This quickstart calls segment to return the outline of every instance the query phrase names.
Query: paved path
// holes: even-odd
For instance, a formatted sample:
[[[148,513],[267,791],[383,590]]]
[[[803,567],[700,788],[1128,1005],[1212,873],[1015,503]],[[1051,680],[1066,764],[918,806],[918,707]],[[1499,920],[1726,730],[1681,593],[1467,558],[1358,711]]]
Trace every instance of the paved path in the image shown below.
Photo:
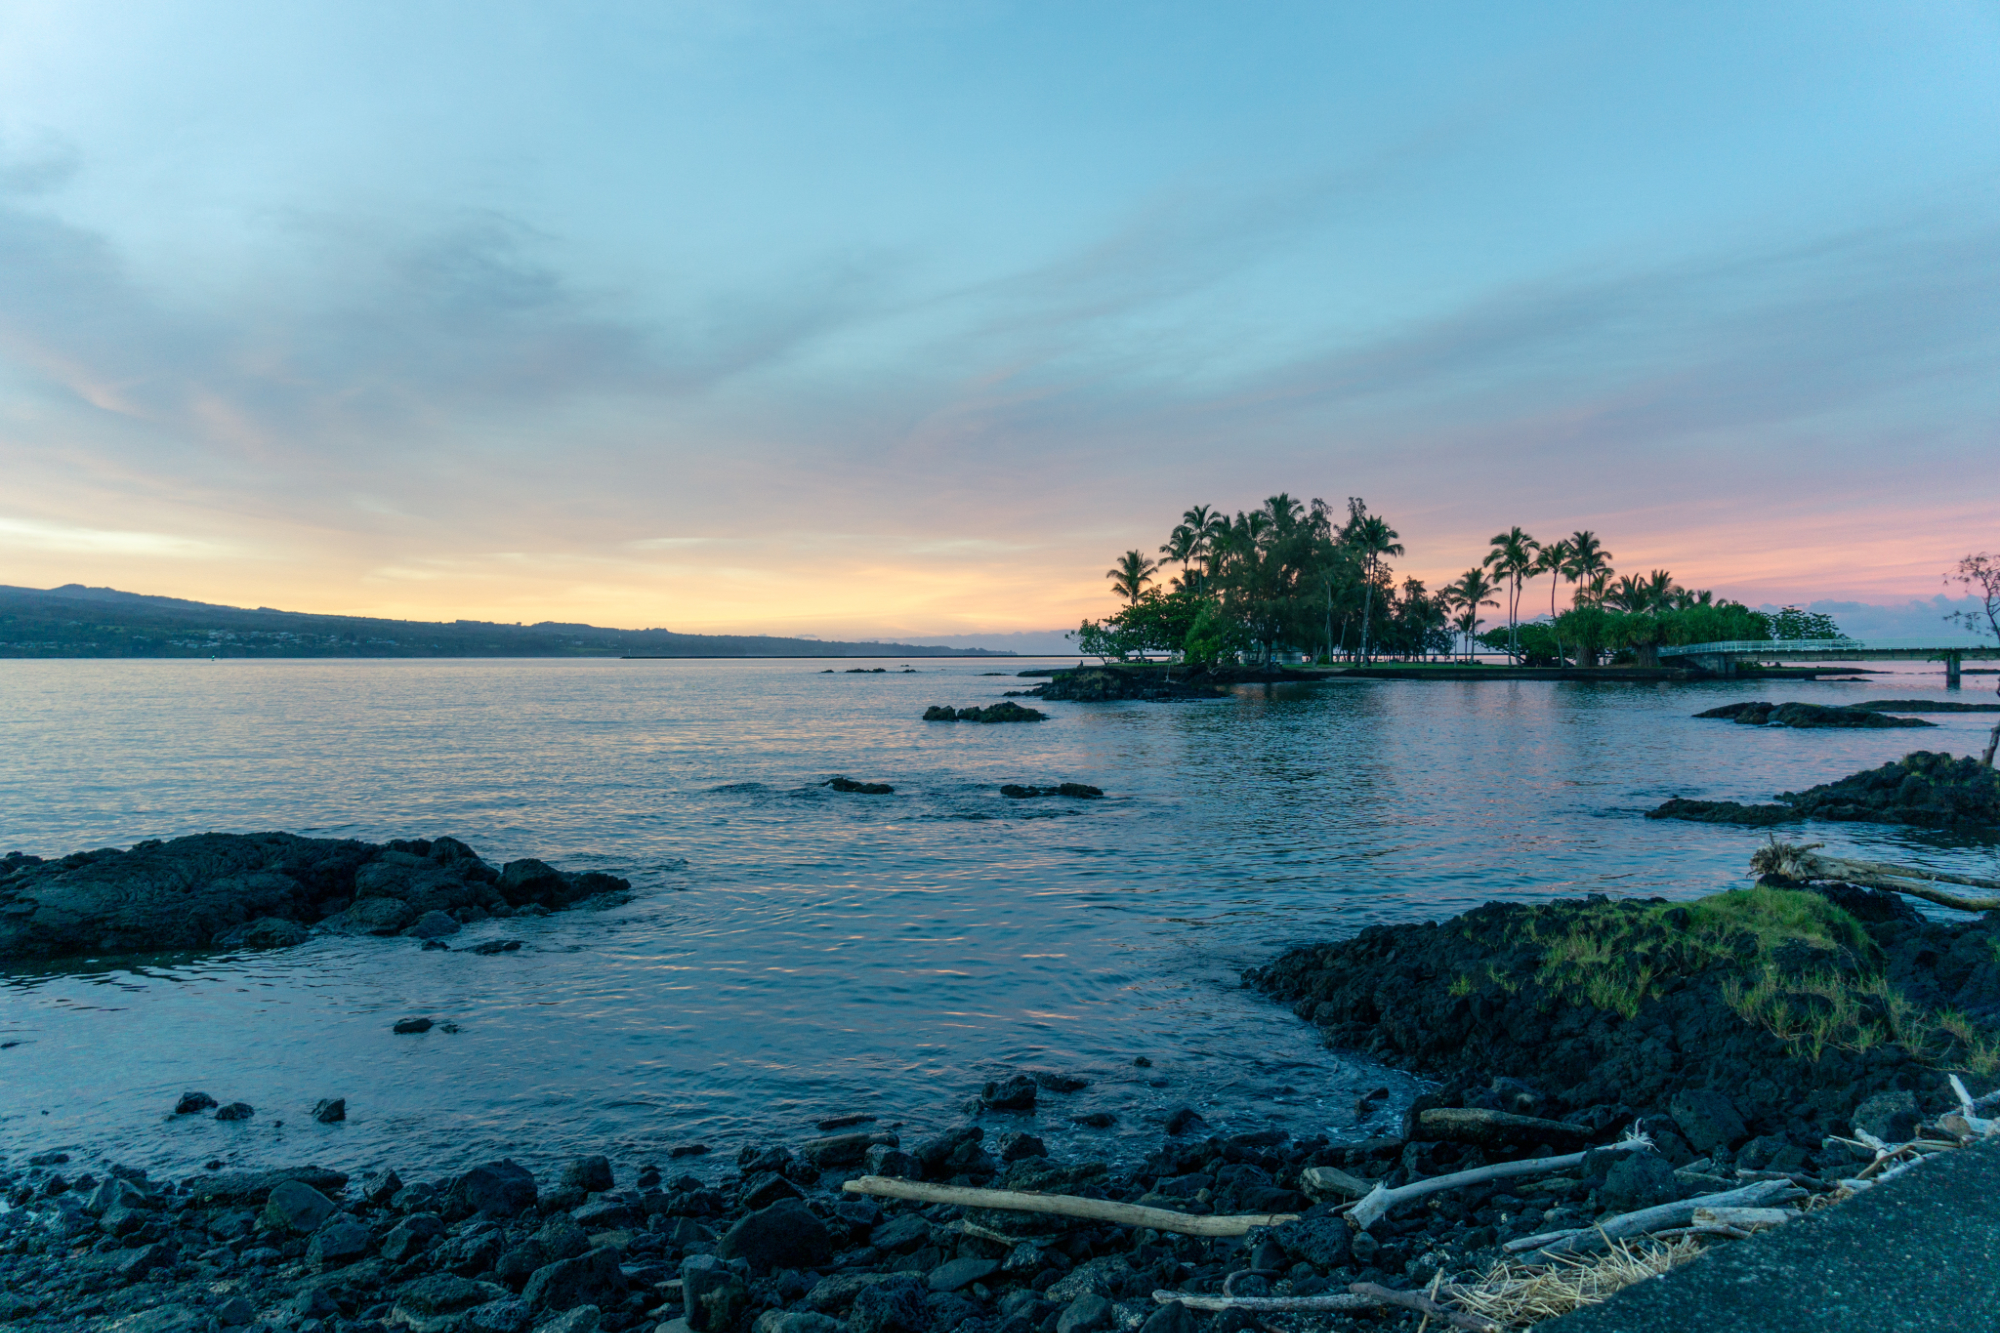
[[[2000,1145],[1985,1144],[1948,1154],[1840,1205],[1743,1242],[1722,1244],[1667,1276],[1630,1287],[1605,1303],[1535,1327],[1537,1333],[1916,1333],[1989,1333],[2000,1328]]]

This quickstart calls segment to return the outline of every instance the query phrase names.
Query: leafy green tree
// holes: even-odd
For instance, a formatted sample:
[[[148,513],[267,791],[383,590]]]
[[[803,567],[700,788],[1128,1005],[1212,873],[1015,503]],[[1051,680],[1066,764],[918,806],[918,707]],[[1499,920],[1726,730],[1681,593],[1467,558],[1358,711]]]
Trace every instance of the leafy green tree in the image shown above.
[[[1823,613],[1810,612],[1795,606],[1786,606],[1770,617],[1770,637],[1780,640],[1829,640],[1846,638],[1832,617]]]
[[[1577,666],[1595,667],[1601,654],[1618,642],[1616,623],[1617,615],[1592,602],[1583,602],[1558,617],[1557,626],[1564,642],[1573,650]]]

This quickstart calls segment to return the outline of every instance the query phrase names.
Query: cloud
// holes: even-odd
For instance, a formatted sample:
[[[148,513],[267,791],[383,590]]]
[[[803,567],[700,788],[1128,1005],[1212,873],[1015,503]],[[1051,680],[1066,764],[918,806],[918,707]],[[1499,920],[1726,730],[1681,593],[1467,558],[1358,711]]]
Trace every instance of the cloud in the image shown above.
[[[212,558],[242,553],[235,545],[160,533],[95,529],[0,517],[0,546],[27,552],[179,558]]]
[[[99,410],[133,417],[241,452],[364,442],[388,432],[418,436],[459,415],[561,408],[610,396],[660,400],[697,396],[730,379],[776,366],[870,308],[883,277],[880,267],[849,259],[772,277],[765,289],[695,296],[652,313],[637,309],[631,295],[591,291],[568,276],[548,257],[561,243],[503,212],[479,211],[411,236],[342,220],[292,218],[284,234],[305,276],[244,275],[253,294],[219,302],[180,302],[135,278],[106,237],[47,212],[0,199],[0,352]]]

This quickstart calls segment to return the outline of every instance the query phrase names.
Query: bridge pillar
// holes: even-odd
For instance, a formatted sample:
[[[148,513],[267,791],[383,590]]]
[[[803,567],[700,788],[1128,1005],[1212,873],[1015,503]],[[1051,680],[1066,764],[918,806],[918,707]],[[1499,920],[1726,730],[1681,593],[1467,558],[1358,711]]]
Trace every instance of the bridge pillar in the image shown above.
[[[1962,688],[1962,654],[1955,652],[1948,652],[1943,655],[1946,667],[1946,686],[1950,689]]]

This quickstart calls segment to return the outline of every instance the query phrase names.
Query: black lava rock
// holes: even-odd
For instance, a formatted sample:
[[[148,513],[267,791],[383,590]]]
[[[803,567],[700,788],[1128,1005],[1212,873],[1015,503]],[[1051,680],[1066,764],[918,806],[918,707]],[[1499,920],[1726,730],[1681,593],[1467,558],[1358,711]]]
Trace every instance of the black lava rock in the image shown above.
[[[715,1255],[725,1261],[742,1257],[757,1271],[786,1268],[807,1269],[823,1264],[832,1254],[832,1239],[826,1227],[799,1199],[786,1198],[740,1219],[716,1243]]]
[[[538,1193],[534,1176],[509,1158],[473,1167],[453,1181],[446,1195],[448,1212],[461,1216],[475,1213],[496,1217],[510,1217],[536,1205]]]

